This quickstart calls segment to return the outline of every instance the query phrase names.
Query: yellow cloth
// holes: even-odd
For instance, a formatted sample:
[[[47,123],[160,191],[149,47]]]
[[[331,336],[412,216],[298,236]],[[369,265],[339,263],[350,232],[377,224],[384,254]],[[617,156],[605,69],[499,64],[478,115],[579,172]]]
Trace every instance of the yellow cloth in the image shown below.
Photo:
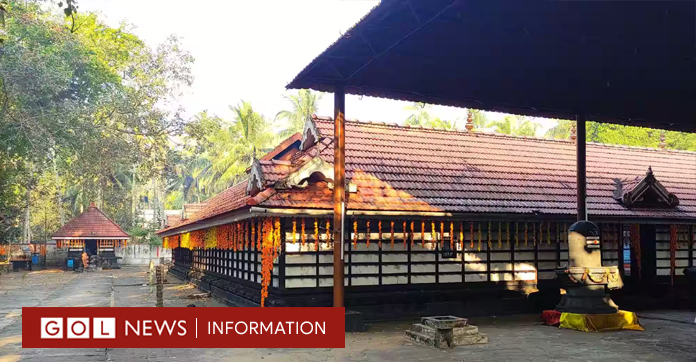
[[[620,311],[613,314],[586,314],[562,313],[560,319],[560,328],[573,329],[588,332],[599,332],[617,330],[634,330],[643,331],[644,329],[640,326],[638,318],[635,313],[627,311]]]

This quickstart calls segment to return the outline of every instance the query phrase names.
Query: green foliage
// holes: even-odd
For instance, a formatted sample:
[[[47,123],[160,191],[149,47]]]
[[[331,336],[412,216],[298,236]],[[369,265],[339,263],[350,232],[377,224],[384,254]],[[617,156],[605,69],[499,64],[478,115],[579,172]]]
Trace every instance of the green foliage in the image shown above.
[[[270,122],[262,115],[256,112],[249,102],[242,101],[238,106],[230,107],[234,116],[234,121],[230,122],[204,112],[199,113],[185,128],[184,142],[186,146],[170,155],[171,164],[167,188],[169,192],[177,192],[177,198],[167,202],[171,204],[201,202],[246,178],[246,170],[251,164],[255,154],[258,158],[271,149],[275,141]]]
[[[536,132],[541,126],[541,125],[531,120],[524,116],[508,115],[501,120],[489,122],[485,127],[492,127],[498,133],[522,136],[535,136]]]
[[[279,138],[286,138],[298,132],[302,132],[305,122],[314,114],[316,114],[318,107],[318,103],[321,99],[323,94],[302,89],[295,94],[291,94],[284,96],[292,105],[292,110],[284,110],[277,113],[275,119],[276,121],[281,120],[286,120],[287,124],[287,128],[283,129],[279,134]]]
[[[586,138],[587,142],[594,142],[608,144],[657,148],[660,142],[660,135],[662,131],[648,128],[601,123],[589,121],[586,126],[587,136]],[[696,134],[671,131],[667,131],[665,134],[666,147],[670,149],[696,151]],[[568,139],[572,128],[576,122],[568,120],[558,120],[556,126],[547,131],[546,137],[561,139]]]
[[[0,211],[0,241],[16,237],[22,212],[28,209],[34,235],[50,234],[63,222],[81,211],[92,201],[96,201],[108,215],[123,226],[134,223],[133,200],[137,200],[137,184],[162,177],[171,136],[181,131],[184,123],[174,105],[181,90],[192,83],[190,68],[193,58],[179,46],[178,38],[171,38],[156,48],[149,48],[123,25],[114,29],[101,22],[95,14],[78,14],[75,1],[69,0],[64,7],[67,21],[34,2],[10,1],[3,12],[6,36],[0,50]],[[51,217],[41,215],[43,210],[51,210]]]

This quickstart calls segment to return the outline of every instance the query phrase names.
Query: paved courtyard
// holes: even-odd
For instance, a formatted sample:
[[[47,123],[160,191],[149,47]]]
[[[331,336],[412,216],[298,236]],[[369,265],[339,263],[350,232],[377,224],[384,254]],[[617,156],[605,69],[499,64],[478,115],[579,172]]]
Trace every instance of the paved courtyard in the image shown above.
[[[21,306],[136,306],[151,307],[155,306],[154,293],[150,294],[146,268],[125,268],[120,270],[83,273],[51,271],[11,273],[0,276],[0,362],[31,361],[197,361],[354,361],[696,361],[696,326],[693,322],[695,313],[668,311],[646,313],[642,321],[646,332],[630,331],[598,334],[584,333],[539,325],[535,315],[478,318],[471,320],[491,339],[488,345],[441,350],[411,344],[403,338],[403,332],[412,321],[374,324],[370,326],[370,332],[346,334],[346,349],[340,349],[81,349],[77,350],[57,349],[21,349]],[[191,298],[200,291],[171,277],[165,289],[165,307],[184,306],[193,303],[201,307],[223,306],[215,300]]]

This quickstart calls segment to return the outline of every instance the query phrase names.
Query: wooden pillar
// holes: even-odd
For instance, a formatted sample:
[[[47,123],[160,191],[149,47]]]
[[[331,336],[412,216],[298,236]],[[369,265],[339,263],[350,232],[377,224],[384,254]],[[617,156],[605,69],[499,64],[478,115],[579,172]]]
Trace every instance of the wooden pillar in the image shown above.
[[[345,89],[343,85],[337,85],[334,90],[334,188],[333,192],[334,200],[334,243],[333,254],[334,258],[333,269],[333,307],[344,307],[344,277],[343,244],[344,215],[346,206],[345,199]]]
[[[586,168],[586,115],[583,113],[579,113],[576,117],[576,127],[577,131],[576,148],[576,157],[577,165],[576,169],[577,173],[577,220],[580,221],[587,220],[587,210],[586,199],[587,195]]]

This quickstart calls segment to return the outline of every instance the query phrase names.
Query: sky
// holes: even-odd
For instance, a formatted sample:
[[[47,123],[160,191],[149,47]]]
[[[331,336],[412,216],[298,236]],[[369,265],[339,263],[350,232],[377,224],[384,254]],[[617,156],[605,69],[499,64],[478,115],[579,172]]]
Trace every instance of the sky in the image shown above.
[[[229,106],[238,104],[242,100],[250,101],[256,111],[271,119],[281,110],[290,109],[290,103],[283,96],[289,93],[284,88],[303,68],[378,4],[377,0],[120,0],[78,0],[78,9],[83,12],[99,12],[101,19],[113,27],[125,22],[133,26],[132,32],[152,46],[156,46],[172,34],[181,38],[183,47],[196,58],[193,66],[194,84],[180,100],[188,115],[205,110],[229,120],[233,119]],[[382,122],[403,122],[410,114],[406,102],[348,95],[346,101],[346,118]],[[430,112],[432,116],[452,121],[466,118],[465,109],[433,105]],[[323,94],[317,115],[333,116],[333,94]],[[539,136],[555,123],[547,120],[538,120],[542,125]],[[496,119],[502,115],[491,115]]]

